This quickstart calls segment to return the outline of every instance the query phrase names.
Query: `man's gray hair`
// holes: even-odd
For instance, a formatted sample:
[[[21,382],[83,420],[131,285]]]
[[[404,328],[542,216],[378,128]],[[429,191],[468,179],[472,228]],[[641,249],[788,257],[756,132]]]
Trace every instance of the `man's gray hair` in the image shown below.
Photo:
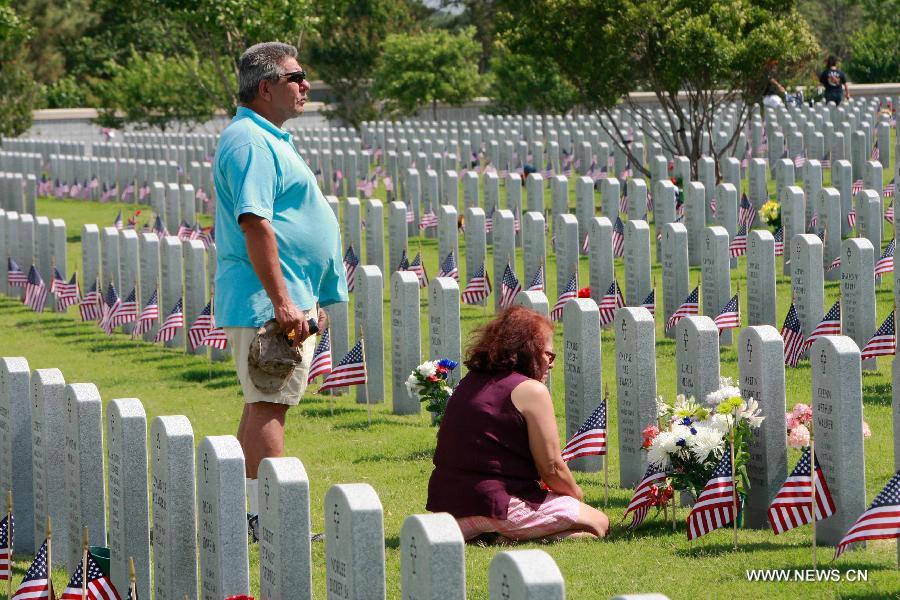
[[[279,42],[266,42],[253,45],[244,51],[239,60],[238,87],[238,98],[241,103],[248,103],[256,99],[259,83],[265,80],[274,81],[285,72],[279,64],[286,58],[297,58],[297,48],[291,45]]]

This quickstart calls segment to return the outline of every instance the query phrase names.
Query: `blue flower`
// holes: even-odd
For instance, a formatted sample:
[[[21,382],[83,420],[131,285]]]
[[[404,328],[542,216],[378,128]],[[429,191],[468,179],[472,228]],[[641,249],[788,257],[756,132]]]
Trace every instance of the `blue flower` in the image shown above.
[[[691,417],[684,417],[682,420],[681,424],[685,426],[689,426],[692,424],[692,420]]]
[[[697,432],[696,428],[691,427],[690,429],[690,433],[693,435],[696,435],[697,433]]]
[[[451,370],[455,369],[458,365],[458,362],[448,359],[444,358],[437,361],[437,364],[440,366],[445,367]]]
[[[676,443],[676,445],[680,447],[684,447],[686,445],[686,441],[683,439],[679,439]]]

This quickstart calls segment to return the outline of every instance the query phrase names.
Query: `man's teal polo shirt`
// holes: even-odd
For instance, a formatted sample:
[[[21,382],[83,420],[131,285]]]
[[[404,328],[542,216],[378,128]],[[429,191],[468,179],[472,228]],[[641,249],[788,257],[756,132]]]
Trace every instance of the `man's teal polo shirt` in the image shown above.
[[[215,284],[215,315],[217,327],[257,327],[274,316],[273,306],[249,260],[245,238],[238,222],[240,215],[250,213],[268,219],[275,234],[281,268],[290,298],[302,310],[348,301],[348,293],[337,219],[318,187],[314,175],[294,146],[291,135],[248,108],[239,106],[235,117],[220,137],[213,166],[217,203],[215,225],[217,257]]]

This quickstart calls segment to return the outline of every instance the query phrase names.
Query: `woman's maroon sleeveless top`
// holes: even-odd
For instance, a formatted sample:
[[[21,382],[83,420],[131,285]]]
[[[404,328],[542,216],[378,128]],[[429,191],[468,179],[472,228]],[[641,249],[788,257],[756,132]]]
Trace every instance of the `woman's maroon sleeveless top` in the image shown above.
[[[529,448],[527,426],[524,418],[511,401],[511,390],[529,378],[517,373],[494,374],[470,371],[461,381],[449,401],[438,435],[437,447],[433,461],[435,468],[430,478],[426,508],[433,512],[448,512],[455,517],[478,516],[506,519],[510,495],[535,505],[542,503],[548,494],[538,484],[539,477]]]

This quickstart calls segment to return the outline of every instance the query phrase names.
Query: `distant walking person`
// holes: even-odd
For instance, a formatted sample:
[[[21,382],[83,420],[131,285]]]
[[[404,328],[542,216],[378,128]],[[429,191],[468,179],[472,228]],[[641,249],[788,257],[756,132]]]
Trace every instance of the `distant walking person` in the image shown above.
[[[826,101],[834,102],[836,105],[840,105],[843,98],[849,99],[850,95],[845,73],[837,68],[838,60],[834,55],[827,57],[825,70],[819,75],[819,81],[824,88],[824,97]]]
[[[283,454],[285,416],[289,406],[297,405],[307,386],[307,376],[316,343],[308,321],[315,316],[320,330],[325,330],[327,314],[315,308],[349,300],[337,219],[317,185],[314,174],[296,150],[291,134],[283,129],[284,122],[302,114],[310,86],[297,60],[296,47],[271,41],[251,46],[240,57],[238,78],[239,104],[235,117],[221,135],[214,160],[214,181],[217,194],[216,224],[217,260],[215,295],[215,323],[224,328],[232,349],[245,403],[237,435],[245,456],[247,494],[249,503],[248,524],[255,538],[257,506],[257,470],[262,459]],[[280,330],[301,350],[299,364],[278,379],[259,382],[257,365],[248,366],[249,350],[261,325],[274,317]]]

